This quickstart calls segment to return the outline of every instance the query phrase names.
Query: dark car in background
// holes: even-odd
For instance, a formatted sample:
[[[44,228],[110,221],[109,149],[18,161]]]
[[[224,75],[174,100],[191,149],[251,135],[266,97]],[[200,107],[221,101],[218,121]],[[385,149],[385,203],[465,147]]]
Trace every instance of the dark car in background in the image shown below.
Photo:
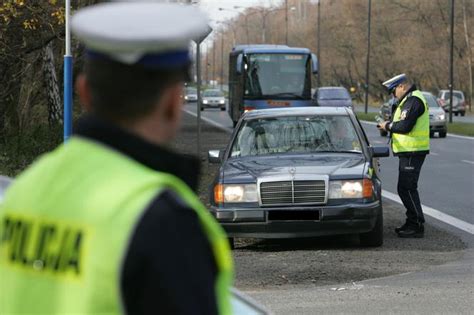
[[[211,206],[210,211],[223,226],[232,242],[234,237],[277,238],[307,237],[342,234],[358,234],[362,246],[380,246],[383,241],[383,215],[381,199],[381,184],[378,175],[378,158],[389,154],[389,147],[371,147],[358,120],[349,108],[305,107],[298,108],[255,110],[242,116],[226,149],[209,151],[209,162],[221,164],[212,186],[210,197]]]
[[[321,87],[316,89],[313,98],[316,106],[327,107],[348,107],[353,109],[352,99],[349,93],[346,88],[342,87]]]
[[[447,124],[446,115],[435,97],[432,93],[426,91],[422,91],[422,93],[425,98],[426,99],[429,111],[430,127],[430,135],[432,138],[437,131],[439,137],[444,138],[447,134]],[[392,116],[392,112],[394,112],[398,103],[397,98],[391,98],[386,102],[381,105],[379,112],[379,116],[383,118],[386,121],[390,121]],[[387,131],[379,130],[381,136],[387,136]]]

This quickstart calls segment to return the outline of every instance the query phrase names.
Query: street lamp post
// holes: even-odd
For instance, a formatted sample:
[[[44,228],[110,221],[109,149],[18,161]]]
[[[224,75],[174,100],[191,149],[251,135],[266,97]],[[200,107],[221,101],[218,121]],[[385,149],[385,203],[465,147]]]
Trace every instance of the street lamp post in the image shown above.
[[[368,5],[368,41],[366,67],[366,84],[365,105],[365,113],[369,112],[368,111],[368,106],[369,86],[369,81],[370,61],[370,51],[371,31],[371,0],[369,0]]]
[[[452,114],[453,104],[453,58],[454,36],[454,0],[451,0],[451,12],[450,39],[450,71],[449,75],[450,83],[449,82],[450,96],[449,117],[449,123],[453,122]]]
[[[321,34],[320,11],[320,4],[321,0],[318,0],[317,9],[317,26],[318,30],[317,31],[317,52],[318,64],[317,83],[318,87],[320,87],[321,83],[321,52],[320,48],[321,46],[320,42]]]
[[[286,29],[285,42],[287,46],[288,44],[288,0],[285,0],[285,19]]]
[[[220,87],[221,91],[223,90],[224,76],[224,34],[222,31],[221,36],[221,70],[220,83]]]

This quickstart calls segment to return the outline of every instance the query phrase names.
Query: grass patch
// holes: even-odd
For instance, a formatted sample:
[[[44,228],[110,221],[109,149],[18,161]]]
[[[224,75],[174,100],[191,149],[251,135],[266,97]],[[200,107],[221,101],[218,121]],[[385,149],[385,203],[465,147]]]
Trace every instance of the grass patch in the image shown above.
[[[474,138],[474,124],[472,123],[458,122],[454,122],[452,123],[448,123],[448,133],[459,134],[457,135],[473,136]]]
[[[459,135],[470,136],[474,137],[474,124],[472,123],[458,122],[454,122],[450,124],[448,122],[448,133],[450,133]],[[375,113],[370,113],[356,112],[356,116],[357,116],[359,120],[371,121],[375,121],[375,116],[379,114]]]

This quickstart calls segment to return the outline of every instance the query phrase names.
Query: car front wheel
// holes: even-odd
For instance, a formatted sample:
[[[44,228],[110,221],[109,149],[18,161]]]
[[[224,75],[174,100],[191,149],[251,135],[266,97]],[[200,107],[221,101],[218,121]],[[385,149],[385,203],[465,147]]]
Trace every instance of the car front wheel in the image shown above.
[[[465,116],[465,112],[460,112],[461,116],[465,117],[463,116]]]
[[[439,134],[440,139],[441,138],[445,138],[447,134],[447,132],[445,131],[440,131]]]
[[[381,207],[377,216],[376,221],[374,228],[370,231],[366,233],[363,233],[359,234],[360,245],[366,247],[378,247],[382,245],[383,243],[383,212],[382,207]]]

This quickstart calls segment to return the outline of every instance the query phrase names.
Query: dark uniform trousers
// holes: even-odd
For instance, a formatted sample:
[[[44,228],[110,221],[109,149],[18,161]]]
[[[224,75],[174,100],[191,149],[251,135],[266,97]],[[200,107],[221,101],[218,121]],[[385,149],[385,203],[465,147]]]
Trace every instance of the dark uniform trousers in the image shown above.
[[[400,197],[403,203],[406,208],[407,224],[413,226],[417,226],[425,222],[418,191],[418,181],[422,165],[423,165],[426,155],[410,155],[406,156],[399,156],[399,174],[397,190]]]

